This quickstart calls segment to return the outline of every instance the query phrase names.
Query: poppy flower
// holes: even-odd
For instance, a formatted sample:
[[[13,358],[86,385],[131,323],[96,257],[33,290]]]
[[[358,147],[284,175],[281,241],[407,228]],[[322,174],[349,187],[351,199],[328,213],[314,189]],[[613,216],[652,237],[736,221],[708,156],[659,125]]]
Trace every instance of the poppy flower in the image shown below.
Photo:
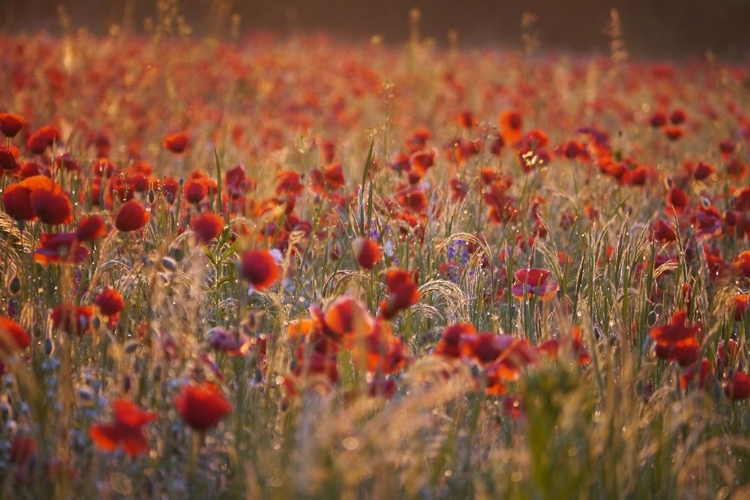
[[[183,191],[183,195],[189,203],[197,204],[201,201],[208,195],[209,189],[208,185],[204,179],[190,179],[184,184]]]
[[[31,342],[31,338],[24,328],[13,320],[7,317],[0,317],[0,354],[10,355],[29,346]]]
[[[662,130],[665,136],[671,141],[676,141],[683,137],[684,133],[682,129],[676,126],[665,126]]]
[[[91,215],[86,215],[81,218],[78,224],[75,234],[76,239],[81,242],[88,242],[103,237],[107,231],[105,220],[101,215],[95,214]]]
[[[460,342],[460,349],[462,356],[473,359],[482,364],[485,365],[497,359],[501,353],[513,344],[517,339],[513,336],[488,332],[483,332],[475,334],[462,332]]]
[[[7,171],[11,171],[15,169],[18,165],[14,154],[8,147],[4,146],[0,146],[0,170]]]
[[[521,114],[515,110],[507,110],[502,112],[499,119],[500,134],[506,144],[516,144],[521,140],[522,134],[523,120]]]
[[[61,305],[56,307],[52,311],[51,316],[52,322],[54,327],[70,335],[82,335],[93,332],[91,322],[95,314],[95,308],[92,306]]]
[[[693,171],[693,177],[697,180],[704,180],[715,172],[715,168],[711,165],[705,163],[701,161],[697,165]]]
[[[232,406],[217,386],[209,382],[205,382],[199,385],[188,384],[183,387],[179,395],[174,398],[175,405],[180,415],[187,425],[198,431],[205,431],[214,426],[227,414],[232,410]]]
[[[675,213],[680,214],[684,211],[688,204],[689,200],[687,194],[681,189],[677,185],[673,185],[668,192],[666,199],[666,203],[668,208],[672,209]]]
[[[184,133],[178,133],[167,136],[164,140],[163,146],[173,153],[178,154],[184,152],[188,145],[189,140],[187,135]]]
[[[4,210],[10,217],[17,221],[30,221],[37,218],[31,206],[30,199],[30,192],[29,188],[20,184],[12,184],[4,190],[2,198]]]
[[[236,167],[226,172],[224,180],[224,186],[230,198],[235,199],[244,195],[248,189],[248,179],[243,166],[238,164]]]
[[[686,112],[682,109],[675,109],[670,115],[670,122],[674,125],[678,125],[686,121]]]
[[[42,183],[29,181],[35,181],[48,178],[41,176],[37,176],[22,181],[22,184],[28,182],[30,189],[29,200],[32,209],[41,222],[49,224],[66,224],[72,222],[73,218],[72,213],[72,204],[69,198],[60,185],[50,180]]]
[[[583,344],[582,337],[582,333],[580,327],[574,327],[570,340],[569,340],[571,352],[577,359],[578,364],[581,365],[587,364],[591,359],[590,355]],[[553,338],[543,342],[536,347],[536,351],[546,353],[552,360],[557,360],[558,358],[560,347],[563,341],[560,337]]]
[[[25,124],[25,119],[21,115],[8,113],[0,113],[0,131],[4,135],[9,138],[15,137]]]
[[[124,203],[120,208],[116,217],[115,225],[118,230],[124,232],[130,232],[140,230],[149,222],[150,216],[148,212],[139,201],[134,199]]]
[[[149,447],[143,430],[143,426],[158,419],[158,415],[154,412],[144,411],[131,401],[124,399],[118,399],[113,402],[113,413],[114,421],[109,424],[94,424],[89,429],[89,436],[98,448],[109,451],[113,451],[120,447],[129,455],[133,457],[148,451]]]
[[[735,371],[732,378],[726,381],[723,387],[725,396],[730,400],[735,401],[746,399],[750,397],[750,378],[744,371]]]
[[[344,185],[345,181],[343,173],[343,166],[339,163],[334,164],[330,164],[326,166],[323,173],[323,177],[326,187],[331,190],[336,190],[340,188]]]
[[[246,252],[241,256],[240,271],[240,275],[253,286],[254,290],[261,291],[267,289],[280,277],[281,271],[272,254],[266,250],[251,250]]]
[[[457,358],[461,357],[461,343],[464,337],[472,336],[476,334],[476,330],[473,325],[466,323],[457,323],[446,327],[434,353],[451,358]]]
[[[39,129],[27,138],[27,149],[34,154],[42,154],[49,147],[61,141],[62,135],[59,129],[54,126],[46,125],[39,128]]]
[[[682,390],[686,390],[698,371],[698,380],[697,387],[704,390],[711,368],[709,360],[704,359],[699,363],[695,363],[686,368],[684,373],[680,378],[680,386]]]
[[[359,237],[353,243],[353,248],[356,259],[361,268],[369,270],[373,268],[376,263],[379,262],[382,256],[380,249],[376,242],[368,238]]]
[[[729,305],[735,321],[741,321],[750,304],[750,294],[740,294],[731,298]]]
[[[654,128],[659,128],[665,126],[667,123],[668,118],[666,113],[660,111],[654,113],[649,119],[650,125]]]
[[[386,319],[391,319],[399,312],[416,303],[420,295],[417,287],[413,280],[412,273],[402,269],[391,269],[386,272],[386,286],[388,291],[388,295],[380,304],[380,313]]]
[[[733,267],[742,275],[747,278],[750,278],[750,250],[746,250],[737,255],[733,261]]]
[[[202,214],[193,216],[190,222],[191,228],[195,235],[198,243],[206,243],[215,239],[220,235],[224,228],[224,222],[222,217],[212,212],[206,212]]]
[[[99,307],[101,314],[105,316],[116,316],[124,309],[125,305],[124,299],[118,290],[110,288],[105,288],[102,292],[98,294],[94,301],[94,304]]]
[[[666,344],[675,343],[690,337],[695,337],[701,329],[701,325],[697,324],[689,327],[685,325],[687,318],[687,311],[681,310],[673,314],[668,324],[651,328],[650,333],[651,338],[658,343]]]
[[[338,297],[328,305],[323,316],[324,325],[323,332],[332,336],[334,340],[346,337],[352,339],[358,335],[365,335],[373,331],[375,325],[375,321],[370,314],[366,307],[350,295],[343,295]]]
[[[529,268],[517,270],[514,274],[514,278],[515,282],[511,289],[513,296],[520,299],[529,298],[536,296],[543,300],[551,299],[559,289],[559,285],[553,281],[548,281],[550,273],[549,270],[538,268]]]
[[[40,236],[40,243],[34,254],[34,261],[43,265],[54,263],[72,264],[74,265],[83,263],[89,257],[89,249],[80,244],[76,238],[76,233],[70,232],[65,233],[42,233]]]

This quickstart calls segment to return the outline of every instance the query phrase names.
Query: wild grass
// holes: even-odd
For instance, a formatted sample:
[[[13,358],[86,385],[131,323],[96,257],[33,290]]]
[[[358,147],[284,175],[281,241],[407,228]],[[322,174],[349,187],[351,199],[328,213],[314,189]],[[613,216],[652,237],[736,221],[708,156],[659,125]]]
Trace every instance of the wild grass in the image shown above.
[[[14,498],[745,498],[750,487],[750,423],[747,400],[730,401],[722,388],[747,365],[748,312],[737,322],[728,304],[750,287],[735,260],[748,246],[748,235],[726,225],[748,176],[731,176],[716,144],[729,137],[738,146],[733,158],[747,163],[746,68],[728,63],[699,61],[672,65],[546,53],[529,46],[526,55],[496,50],[439,49],[420,41],[418,31],[406,49],[376,44],[344,44],[322,36],[272,40],[259,36],[229,43],[170,38],[162,28],[154,39],[124,33],[96,39],[82,32],[59,39],[41,35],[0,38],[0,52],[9,69],[0,76],[0,108],[25,114],[30,133],[42,124],[55,123],[64,139],[43,154],[31,155],[17,138],[19,162],[38,162],[70,195],[76,217],[100,212],[111,226],[83,264],[38,264],[32,255],[42,233],[72,230],[0,216],[3,308],[32,335],[31,345],[21,353],[1,356],[5,369],[0,386],[0,497]],[[384,271],[398,267],[416,274],[419,300],[387,322],[406,348],[410,362],[387,377],[398,386],[392,397],[369,396],[369,383],[385,374],[368,372],[348,349],[337,352],[338,379],[303,372],[295,392],[286,384],[309,358],[297,356],[302,340],[293,331],[314,305],[325,309],[339,297],[350,294],[374,317],[388,294]],[[470,322],[478,331],[509,335],[535,346],[559,338],[558,359],[540,354],[508,380],[504,396],[485,394],[491,380],[486,366],[467,355],[455,360],[435,353],[447,325]],[[134,194],[149,209],[150,221],[142,230],[126,234],[111,227],[121,202],[95,203],[92,187],[93,136],[106,133],[121,176],[140,159],[153,165],[149,189]],[[690,324],[701,322],[699,358],[711,366],[706,382],[680,382],[688,367],[658,357],[651,332],[680,310],[687,310]],[[121,396],[158,415],[158,420],[143,427],[149,451],[133,456],[95,446],[88,429],[112,418],[112,402]],[[174,403],[182,387],[205,379],[216,383],[233,407],[230,413],[206,432],[189,428]],[[582,126],[605,130],[614,159],[648,167],[647,183],[631,185],[607,174],[596,161],[565,158],[559,147],[575,137],[594,150]],[[89,305],[106,285],[120,291],[127,305],[114,326],[97,312],[86,335],[71,335],[52,325],[51,310],[64,303]],[[433,134],[419,151],[435,151],[435,163],[414,185],[426,193],[426,207],[412,211],[396,200],[408,177],[390,164],[421,125]],[[542,129],[549,138],[550,163],[519,158],[518,145],[506,144],[499,156],[489,153],[501,111],[519,110],[525,130]],[[250,289],[237,268],[243,251],[274,248],[283,276],[268,290]],[[674,213],[666,206],[666,181],[682,183],[693,215],[704,200],[722,213],[721,231],[704,238],[691,215]],[[483,167],[512,181],[506,192],[518,215],[497,222],[488,216]],[[543,267],[560,289],[549,299],[513,296],[515,271]],[[167,176],[184,180],[197,169],[218,184],[202,203],[189,204],[180,187],[174,200],[159,186]],[[318,189],[314,181],[324,140],[332,140],[346,180],[343,187]],[[653,111],[683,108],[688,116],[683,139],[671,141],[647,122]],[[211,210],[221,214],[225,225],[215,241],[197,244],[189,216]],[[239,209],[230,209],[226,172],[239,163],[254,181]],[[351,243],[358,235],[375,239],[384,256],[371,271],[359,267]],[[210,333],[222,327],[250,342],[241,356],[210,347]],[[161,147],[164,135],[188,129],[190,148],[178,157]],[[684,173],[685,160],[712,162],[717,172],[701,182]],[[660,243],[651,234],[657,218],[675,222],[677,241]],[[277,189],[282,171],[303,173],[297,198]],[[54,168],[54,159],[66,152],[80,163],[78,172]],[[570,341],[575,327],[591,360],[581,364]],[[477,153],[457,159],[456,144],[480,140]],[[703,244],[725,261],[720,276],[708,263]],[[478,123],[462,128],[455,116],[471,109]],[[451,197],[451,179],[467,183],[465,198]],[[35,443],[26,456],[19,455],[19,439],[28,437]],[[726,349],[731,339],[738,347],[724,360],[716,352]],[[5,188],[18,180],[10,173],[2,179]]]

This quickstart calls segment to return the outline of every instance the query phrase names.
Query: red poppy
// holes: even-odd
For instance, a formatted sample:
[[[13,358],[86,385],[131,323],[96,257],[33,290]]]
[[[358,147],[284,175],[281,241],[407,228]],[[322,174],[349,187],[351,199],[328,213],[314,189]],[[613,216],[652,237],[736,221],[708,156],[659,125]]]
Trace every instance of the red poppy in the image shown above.
[[[233,199],[235,199],[245,195],[249,185],[247,176],[242,165],[237,165],[236,167],[230,170],[225,173],[224,185],[228,195]]]
[[[276,194],[279,195],[283,194],[296,195],[301,194],[304,188],[300,181],[300,173],[290,170],[283,170],[278,172],[276,176],[278,183],[276,190]]]
[[[25,124],[25,119],[21,115],[8,113],[0,113],[0,131],[4,135],[9,138],[15,137]]]
[[[697,165],[693,171],[693,177],[697,180],[704,180],[715,172],[715,168],[711,165],[705,163],[701,161]]]
[[[183,194],[186,200],[190,203],[196,204],[203,200],[208,195],[209,187],[205,179],[189,179],[184,185],[183,190]]]
[[[665,136],[671,141],[676,141],[683,137],[684,133],[682,129],[676,126],[665,126],[662,130]]]
[[[84,306],[62,305],[56,307],[52,310],[51,317],[54,327],[71,335],[81,335],[92,332],[92,328],[91,321],[95,313],[95,307],[91,306]]]
[[[18,165],[16,161],[16,158],[12,151],[8,147],[4,146],[0,146],[0,170],[5,171],[11,171],[15,169]]]
[[[102,237],[107,233],[106,223],[103,217],[97,214],[86,215],[81,218],[78,224],[75,234],[78,241],[83,242],[93,241],[94,240]]]
[[[538,268],[529,268],[517,270],[514,274],[514,278],[515,282],[511,289],[513,296],[520,299],[529,298],[536,296],[543,300],[551,299],[559,289],[559,285],[553,281],[548,281],[550,273],[549,270]]]
[[[105,316],[116,316],[124,309],[125,305],[124,299],[118,290],[110,288],[105,288],[102,292],[98,294],[94,301],[94,304],[99,307],[101,314]]]
[[[281,271],[272,254],[266,250],[251,250],[246,252],[241,256],[240,271],[241,277],[250,283],[256,291],[261,291],[267,289],[280,277]]]
[[[689,199],[685,192],[677,186],[673,185],[670,189],[667,195],[666,200],[667,206],[672,209],[675,213],[679,214],[683,212],[686,207],[687,207]]]
[[[220,235],[224,228],[224,222],[222,217],[212,212],[206,212],[202,214],[193,216],[190,223],[191,228],[195,235],[198,243],[206,243],[212,241]]]
[[[735,296],[730,299],[730,310],[733,314],[734,321],[741,321],[750,304],[750,294],[740,294]]]
[[[199,385],[187,385],[183,387],[179,395],[175,397],[175,404],[180,415],[187,425],[198,431],[205,431],[214,426],[227,414],[232,410],[232,406],[217,386],[209,382],[205,382]]]
[[[21,182],[21,184],[27,183],[30,189],[29,200],[32,209],[41,222],[49,224],[66,224],[72,222],[73,218],[72,213],[72,204],[67,194],[63,191],[62,186],[50,180],[41,182],[38,181],[48,178],[42,176],[35,176]]]
[[[120,446],[129,456],[134,457],[148,451],[149,447],[142,427],[158,419],[158,415],[154,412],[144,411],[131,401],[124,399],[118,399],[113,402],[113,411],[114,421],[110,424],[94,424],[89,429],[89,436],[98,448],[112,452]]]
[[[516,144],[521,140],[522,134],[523,120],[521,114],[515,110],[507,110],[502,112],[499,118],[500,135],[506,144]]]
[[[650,335],[657,343],[668,344],[672,344],[691,337],[695,337],[701,329],[701,325],[697,324],[689,327],[685,325],[687,318],[687,311],[681,310],[673,314],[668,324],[651,328]]]
[[[76,237],[76,233],[70,232],[65,233],[42,233],[40,236],[40,243],[34,254],[34,261],[40,264],[45,265],[53,263],[74,264],[74,265],[83,263],[89,257],[89,251],[85,246],[80,245]]]
[[[657,128],[663,127],[667,122],[667,117],[666,113],[660,111],[655,113],[649,118],[649,122],[652,127]]]
[[[163,143],[164,147],[173,153],[178,154],[184,152],[188,145],[189,140],[187,135],[184,133],[175,133],[177,134],[170,135],[165,138]]]
[[[146,226],[150,219],[150,216],[148,212],[139,201],[134,199],[124,203],[120,208],[116,217],[115,225],[118,230],[124,232],[130,232],[139,230]]]
[[[735,257],[733,261],[733,267],[742,275],[747,278],[750,278],[750,250],[745,250]]]
[[[651,226],[651,237],[657,241],[664,243],[677,240],[677,233],[672,225],[668,222],[663,219],[657,219],[653,226]]]
[[[569,339],[570,349],[572,353],[577,359],[578,364],[581,365],[587,364],[591,359],[590,355],[582,342],[582,333],[580,327],[574,327],[571,337]],[[536,347],[536,351],[546,353],[550,358],[554,360],[558,359],[559,351],[561,344],[563,341],[560,337],[556,337],[543,342]]]
[[[682,123],[686,120],[686,114],[684,110],[682,109],[675,109],[670,115],[670,122],[674,125],[678,125]]]
[[[744,371],[735,371],[732,378],[726,381],[723,387],[725,395],[728,399],[734,401],[746,399],[750,397],[750,378]]]
[[[381,252],[379,247],[376,242],[368,238],[359,237],[353,243],[353,248],[356,260],[362,269],[372,269],[376,263],[380,261],[381,257]]]
[[[323,173],[323,177],[326,187],[331,190],[335,190],[340,188],[344,185],[345,181],[343,173],[343,166],[339,163],[334,164],[330,164],[326,166]]]
[[[4,190],[2,198],[4,210],[10,217],[18,221],[30,221],[37,218],[31,206],[30,199],[30,192],[29,188],[20,184],[12,184]]]
[[[497,359],[503,351],[509,348],[518,339],[510,335],[500,335],[489,332],[482,332],[477,334],[465,333],[462,332],[460,342],[460,349],[462,356],[473,359],[482,364],[487,364]]]
[[[385,300],[381,301],[380,306],[380,314],[386,319],[391,319],[399,312],[416,303],[420,295],[417,287],[413,280],[412,272],[401,269],[391,269],[386,272],[386,285],[388,290],[388,294]]]
[[[34,154],[42,154],[49,147],[61,141],[62,135],[59,129],[53,126],[46,125],[41,127],[27,139],[27,149]]]
[[[686,368],[684,373],[680,378],[680,386],[682,390],[686,390],[698,371],[698,380],[697,387],[700,389],[704,389],[706,385],[711,368],[709,360],[704,359],[699,363],[695,363]]]
[[[351,347],[353,363],[368,372],[383,375],[394,373],[404,367],[410,360],[406,347],[400,339],[394,335],[387,321],[378,321],[374,329],[361,339],[355,340]]]
[[[23,327],[8,317],[0,317],[0,354],[8,355],[16,352],[29,346],[31,342],[31,338]]]
[[[323,316],[324,326],[322,333],[328,334],[336,340],[348,337],[347,342],[357,337],[366,335],[373,331],[375,327],[375,321],[370,314],[366,307],[350,295],[341,295],[329,304]]]
[[[461,357],[461,346],[462,340],[466,337],[470,338],[476,335],[476,330],[473,325],[466,323],[457,323],[447,327],[444,331],[441,339],[437,346],[435,353],[436,354],[452,358],[457,358]]]

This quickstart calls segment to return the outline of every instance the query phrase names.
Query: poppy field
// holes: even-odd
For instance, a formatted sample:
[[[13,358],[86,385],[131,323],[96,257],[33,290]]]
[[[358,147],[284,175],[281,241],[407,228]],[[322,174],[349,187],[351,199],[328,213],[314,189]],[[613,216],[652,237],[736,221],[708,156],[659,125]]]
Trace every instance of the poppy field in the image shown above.
[[[748,354],[750,281],[749,66],[708,57],[671,62],[630,59],[615,51],[605,56],[435,45],[415,35],[407,46],[341,41],[322,35],[251,35],[230,40],[196,39],[157,31],[146,37],[119,30],[98,37],[85,33],[0,36],[0,269],[0,498],[747,498],[750,494],[750,428]]]

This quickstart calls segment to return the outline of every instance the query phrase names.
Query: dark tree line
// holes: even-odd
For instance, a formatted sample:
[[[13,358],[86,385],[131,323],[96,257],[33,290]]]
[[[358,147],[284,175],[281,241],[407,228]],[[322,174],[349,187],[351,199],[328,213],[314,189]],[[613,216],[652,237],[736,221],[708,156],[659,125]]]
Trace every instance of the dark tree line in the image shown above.
[[[585,51],[608,51],[608,40],[603,30],[610,21],[610,8],[618,8],[624,39],[631,53],[659,57],[702,53],[709,49],[721,56],[747,56],[750,51],[750,0],[511,0],[355,0],[179,0],[179,10],[196,34],[220,34],[229,31],[228,15],[239,14],[241,29],[265,29],[287,34],[293,31],[325,31],[349,38],[360,38],[380,34],[386,42],[401,43],[408,40],[410,31],[408,12],[413,7],[421,10],[421,33],[441,43],[446,42],[449,30],[456,30],[461,43],[469,45],[512,44],[520,45],[522,36],[521,17],[526,11],[536,13],[538,20],[531,30],[538,33],[542,47]],[[133,28],[142,29],[144,18],[157,16],[157,0],[4,0],[0,5],[0,28],[5,31],[59,30],[58,5],[64,4],[73,28],[84,27],[94,32],[104,32],[113,24],[122,24],[126,11]]]

